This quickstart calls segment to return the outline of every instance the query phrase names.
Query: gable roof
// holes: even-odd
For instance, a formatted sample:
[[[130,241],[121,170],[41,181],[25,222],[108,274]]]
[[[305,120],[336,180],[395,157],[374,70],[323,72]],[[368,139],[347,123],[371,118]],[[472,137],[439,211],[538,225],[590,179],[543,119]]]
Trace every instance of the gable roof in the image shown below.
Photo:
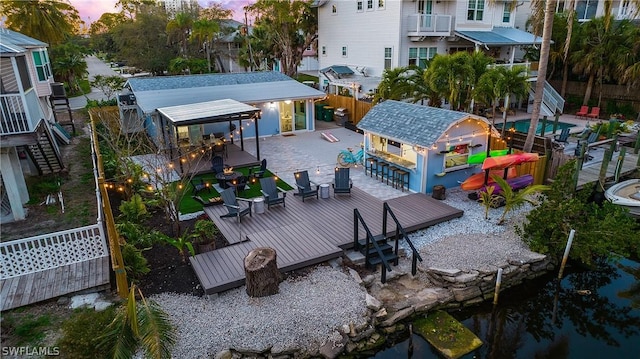
[[[490,31],[465,31],[455,30],[456,34],[463,38],[480,45],[496,46],[515,45],[528,45],[541,44],[542,38],[533,34],[515,28],[507,27],[495,27]]]
[[[191,104],[224,99],[231,99],[245,103],[258,103],[287,100],[294,100],[324,98],[326,94],[311,87],[303,84],[281,73],[275,72],[253,72],[249,73],[234,73],[176,76],[165,76],[142,78],[132,78],[128,80],[126,85],[134,94],[138,105],[144,113],[153,113],[157,108]]]
[[[462,112],[454,111],[433,107],[413,104],[392,100],[387,100],[372,107],[356,126],[362,130],[386,137],[399,142],[429,148],[444,134],[446,130],[456,123],[470,117],[488,123],[485,118]]]
[[[3,27],[0,27],[0,53],[22,53],[27,52],[27,48],[34,48],[47,47],[48,44],[20,33],[13,31]]]

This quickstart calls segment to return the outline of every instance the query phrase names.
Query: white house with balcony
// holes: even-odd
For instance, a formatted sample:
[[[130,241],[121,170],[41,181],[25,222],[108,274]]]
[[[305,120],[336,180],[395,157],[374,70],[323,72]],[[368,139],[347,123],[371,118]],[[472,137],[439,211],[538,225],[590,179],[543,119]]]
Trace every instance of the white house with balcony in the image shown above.
[[[320,86],[328,92],[337,93],[346,89],[357,97],[374,93],[384,70],[412,65],[426,67],[426,62],[437,54],[450,54],[460,51],[483,51],[503,64],[527,64],[517,57],[519,47],[540,44],[541,38],[514,27],[516,12],[524,8],[519,3],[511,1],[465,0],[458,1],[416,0],[355,0],[351,1],[321,0],[316,2],[318,9],[318,57],[320,68]],[[550,114],[558,109],[549,109]]]
[[[53,79],[46,43],[4,28],[0,28],[0,196],[1,208],[0,223],[25,219],[24,204],[29,201],[29,195],[24,178],[25,174],[40,175],[59,172],[64,168],[58,146],[54,139],[50,126],[53,121],[54,114],[49,105],[48,98],[51,94],[51,86]]]

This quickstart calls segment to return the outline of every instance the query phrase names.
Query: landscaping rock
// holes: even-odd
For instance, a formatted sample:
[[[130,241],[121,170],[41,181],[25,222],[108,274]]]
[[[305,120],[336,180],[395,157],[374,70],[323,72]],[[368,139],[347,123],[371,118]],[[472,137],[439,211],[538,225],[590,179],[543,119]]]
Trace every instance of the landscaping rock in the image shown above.
[[[372,310],[375,312],[379,310],[380,310],[382,304],[379,300],[367,293],[365,299],[367,308]]]

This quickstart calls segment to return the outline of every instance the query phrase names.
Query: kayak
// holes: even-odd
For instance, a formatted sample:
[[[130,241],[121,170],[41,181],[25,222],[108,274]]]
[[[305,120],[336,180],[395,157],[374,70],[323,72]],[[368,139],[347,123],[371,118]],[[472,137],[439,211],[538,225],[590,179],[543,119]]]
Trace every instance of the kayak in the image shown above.
[[[507,179],[507,182],[511,188],[515,191],[523,188],[533,184],[533,176],[529,174],[509,179]],[[493,194],[502,194],[502,188],[498,184],[494,182],[487,185],[488,186],[483,186],[480,192],[485,192],[489,186],[494,188]]]
[[[482,153],[477,153],[469,156],[467,162],[467,164],[482,164],[485,159],[487,158],[486,156],[486,152],[480,152]],[[495,157],[507,155],[509,151],[508,149],[503,149],[501,150],[490,150],[490,157]]]
[[[538,161],[539,157],[537,153],[519,153],[515,154],[510,154],[502,156],[486,158],[483,163],[482,168],[483,170],[490,169],[503,169],[508,167],[517,165],[528,162],[533,162]]]
[[[461,185],[461,189],[466,191],[471,190],[476,190],[480,188],[484,185],[485,175],[484,171],[472,175],[464,181]],[[497,176],[503,178],[504,174],[504,169],[498,169],[496,170],[490,170],[490,175],[488,179],[489,184],[494,182],[494,179],[490,176]],[[507,173],[507,177],[508,179],[517,177],[517,172],[515,167],[510,167]]]

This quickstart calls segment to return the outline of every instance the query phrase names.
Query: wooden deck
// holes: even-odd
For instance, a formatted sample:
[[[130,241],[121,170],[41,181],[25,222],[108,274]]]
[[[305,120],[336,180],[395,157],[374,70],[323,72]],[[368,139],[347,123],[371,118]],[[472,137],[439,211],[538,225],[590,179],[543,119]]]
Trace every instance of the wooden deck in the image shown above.
[[[595,151],[599,151],[600,161],[595,161],[591,164],[588,162],[584,164],[582,170],[580,170],[577,185],[577,189],[581,189],[598,181],[602,161],[601,157],[605,150],[604,148],[600,148]],[[634,154],[631,150],[626,152],[620,175],[625,176],[630,174],[633,172],[638,170],[638,154]],[[608,181],[614,178],[617,161],[617,152],[612,158],[608,165],[606,175],[606,180]]]
[[[259,247],[270,247],[276,249],[278,266],[281,271],[288,271],[314,265],[342,255],[344,250],[353,247],[353,210],[357,208],[374,236],[382,233],[383,202],[354,187],[351,196],[340,196],[327,199],[306,199],[304,203],[291,191],[287,193],[286,206],[275,206],[261,214],[252,213],[252,217],[245,216],[239,224],[235,218],[218,218],[227,211],[224,206],[206,207],[205,212],[212,219],[229,242],[230,246],[191,257],[191,263],[206,293],[213,294],[244,285],[244,271],[243,260],[250,250]],[[404,228],[410,232],[462,216],[463,212],[447,205],[424,194],[413,194],[386,201]],[[390,220],[387,229],[389,234],[396,229]],[[360,232],[362,237],[364,232],[361,227]]]
[[[238,142],[234,144],[227,144],[227,156],[223,156],[224,164],[225,166],[236,167],[243,167],[260,165],[260,163],[255,156],[246,151],[242,151]],[[182,173],[194,173],[198,174],[211,172],[211,161],[208,156],[198,161],[194,161],[192,164],[182,166]],[[178,169],[181,168],[179,163],[174,163],[174,167]],[[245,149],[247,149],[247,144],[245,144]]]
[[[3,311],[38,302],[90,288],[109,285],[109,257],[98,258],[19,276],[0,280],[0,286],[1,310]]]

